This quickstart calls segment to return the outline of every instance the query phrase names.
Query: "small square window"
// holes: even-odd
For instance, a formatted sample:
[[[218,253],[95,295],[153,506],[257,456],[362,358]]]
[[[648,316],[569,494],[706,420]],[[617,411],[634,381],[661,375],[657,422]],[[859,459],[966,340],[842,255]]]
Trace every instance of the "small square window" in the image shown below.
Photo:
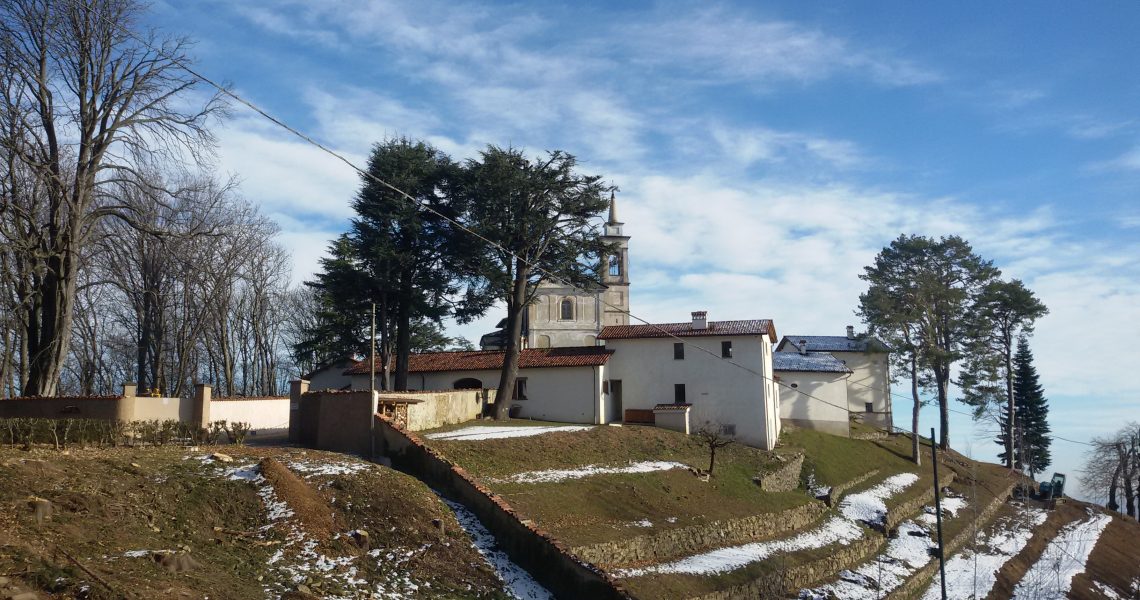
[[[675,393],[674,404],[682,404],[686,403],[686,388],[685,384],[675,384],[674,387]]]
[[[721,426],[721,434],[725,436],[736,436],[736,428],[735,424],[725,424]]]
[[[526,387],[527,379],[521,377],[516,379],[515,389],[514,400],[527,400],[526,391]]]
[[[721,354],[722,358],[732,358],[732,341],[721,341]]]
[[[685,357],[684,347],[684,343],[679,342],[673,344],[673,355],[675,360],[683,360]]]
[[[870,413],[874,412],[873,407],[873,403],[869,402],[865,402],[865,411],[866,413]]]

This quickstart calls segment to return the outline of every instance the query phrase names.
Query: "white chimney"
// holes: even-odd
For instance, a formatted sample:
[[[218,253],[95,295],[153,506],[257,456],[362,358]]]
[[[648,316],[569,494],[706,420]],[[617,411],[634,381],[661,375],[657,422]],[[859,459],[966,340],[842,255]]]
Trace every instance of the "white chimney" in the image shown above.
[[[707,329],[707,311],[694,311],[691,313],[692,317],[692,329],[697,330],[702,330]]]
[[[807,355],[807,349],[808,347],[807,340],[801,339],[798,344],[798,349],[801,355]]]
[[[846,337],[851,340],[855,339],[855,335],[854,326],[848,325],[846,328]]]

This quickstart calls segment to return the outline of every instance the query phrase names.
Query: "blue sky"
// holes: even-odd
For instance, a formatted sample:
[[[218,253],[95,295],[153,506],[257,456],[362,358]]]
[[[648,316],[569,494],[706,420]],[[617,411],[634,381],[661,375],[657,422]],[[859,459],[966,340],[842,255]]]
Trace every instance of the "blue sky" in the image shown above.
[[[982,2],[942,3],[576,3],[218,2],[156,3],[151,24],[196,39],[201,70],[360,164],[372,143],[397,134],[426,139],[461,160],[488,144],[571,151],[586,170],[614,182],[631,244],[632,312],[654,321],[683,321],[691,310],[707,309],[711,319],[773,318],[781,334],[843,333],[864,287],[857,274],[899,233],[963,235],[1009,276],[1023,278],[1053,311],[1040,323],[1033,343],[1059,435],[1081,440],[1140,417],[1140,386],[1132,373],[1140,357],[1133,341],[1140,336],[1140,70],[1140,42],[1130,26],[1140,21],[1140,3]],[[219,169],[241,177],[243,194],[282,224],[282,242],[293,249],[296,280],[310,276],[328,240],[345,228],[357,179],[351,170],[237,107],[219,130]],[[993,458],[989,436],[965,417],[956,419],[952,443],[980,458]],[[1076,474],[1084,447],[1056,442],[1057,468]],[[500,318],[496,315],[455,331],[474,339]],[[934,409],[924,409],[924,430],[937,421]]]

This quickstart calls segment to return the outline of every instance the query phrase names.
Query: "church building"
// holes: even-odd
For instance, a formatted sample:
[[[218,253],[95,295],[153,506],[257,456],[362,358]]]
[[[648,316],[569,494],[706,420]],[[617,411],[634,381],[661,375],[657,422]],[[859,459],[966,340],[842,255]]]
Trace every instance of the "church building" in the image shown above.
[[[618,220],[616,197],[611,193],[609,215],[604,227],[602,240],[616,246],[616,251],[603,258],[597,282],[592,288],[585,290],[547,281],[540,284],[535,299],[524,314],[522,338],[524,348],[553,348],[591,346],[596,345],[598,335],[605,326],[629,325],[629,237],[623,234],[623,223]],[[504,331],[500,330],[481,337],[480,345],[483,350],[505,349]],[[506,327],[505,318],[498,327]]]

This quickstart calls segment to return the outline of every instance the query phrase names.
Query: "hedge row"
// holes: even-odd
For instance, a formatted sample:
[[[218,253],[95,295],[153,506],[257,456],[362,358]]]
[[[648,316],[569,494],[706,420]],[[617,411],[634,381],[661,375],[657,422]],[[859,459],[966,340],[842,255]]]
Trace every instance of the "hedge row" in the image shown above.
[[[36,444],[50,444],[56,449],[66,448],[69,444],[85,447],[94,445],[98,447],[147,444],[156,446],[169,445],[218,445],[224,434],[230,443],[243,444],[251,428],[250,424],[245,422],[228,423],[224,420],[211,422],[207,428],[175,420],[120,421],[116,420],[84,419],[4,418],[0,422],[0,443],[29,449]]]

